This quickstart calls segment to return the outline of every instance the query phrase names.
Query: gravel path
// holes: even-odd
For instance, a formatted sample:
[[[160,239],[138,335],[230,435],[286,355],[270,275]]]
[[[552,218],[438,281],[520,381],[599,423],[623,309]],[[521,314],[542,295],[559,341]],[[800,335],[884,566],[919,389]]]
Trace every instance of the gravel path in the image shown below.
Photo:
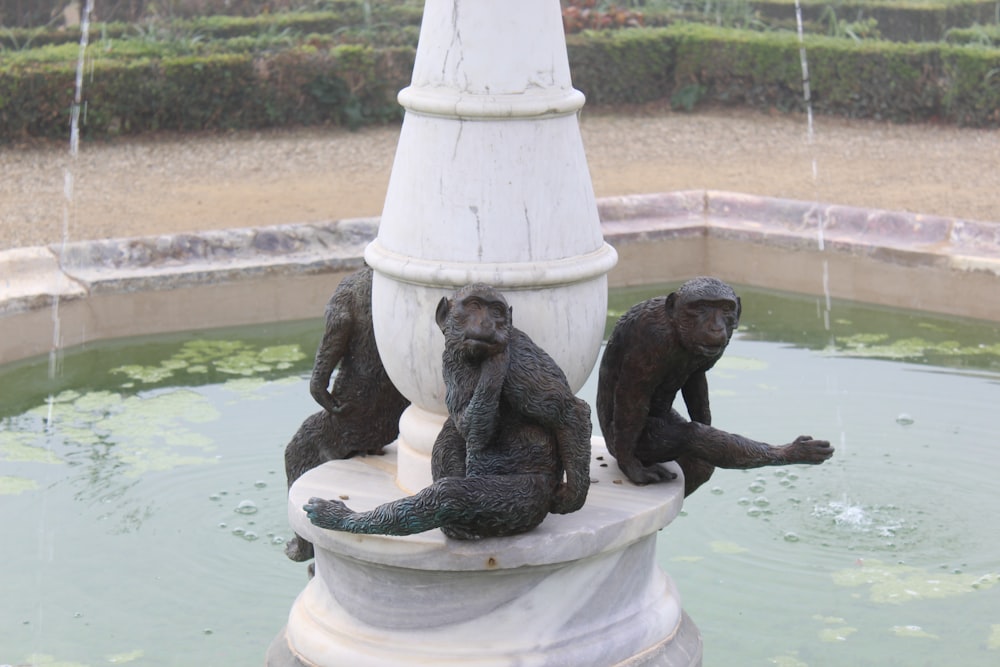
[[[397,125],[350,132],[338,129],[310,129],[208,136],[168,135],[84,145],[73,160],[66,144],[0,149],[0,249],[60,242],[66,218],[70,241],[324,220],[380,214],[398,134]],[[679,115],[657,105],[638,109],[584,110],[581,129],[597,196],[691,189],[714,189],[1000,222],[1000,131],[817,118],[813,143],[808,142],[804,116],[725,110]],[[72,175],[72,201],[65,196],[67,173]]]

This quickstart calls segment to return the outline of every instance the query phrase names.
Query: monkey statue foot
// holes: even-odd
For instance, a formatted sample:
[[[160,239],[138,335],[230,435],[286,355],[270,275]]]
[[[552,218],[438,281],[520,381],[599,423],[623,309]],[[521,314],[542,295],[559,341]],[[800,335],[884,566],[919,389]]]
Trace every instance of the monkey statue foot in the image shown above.
[[[333,530],[345,530],[345,520],[354,513],[342,502],[338,500],[327,500],[313,496],[303,508],[311,522],[318,527]]]
[[[314,548],[311,543],[295,534],[292,539],[287,542],[284,550],[287,557],[291,560],[297,562],[304,562],[314,557]]]
[[[619,461],[619,467],[629,480],[638,485],[644,485],[661,482],[670,481],[676,479],[677,475],[660,464],[656,463],[645,465],[637,461],[635,461],[630,464],[623,464]]]

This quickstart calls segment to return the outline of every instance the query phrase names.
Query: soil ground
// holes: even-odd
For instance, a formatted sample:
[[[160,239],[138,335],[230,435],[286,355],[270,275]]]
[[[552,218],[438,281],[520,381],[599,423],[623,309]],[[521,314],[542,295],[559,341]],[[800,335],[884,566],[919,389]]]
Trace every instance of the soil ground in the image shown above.
[[[305,222],[380,214],[399,131],[398,124],[351,132],[333,127],[211,135],[163,135],[83,144],[75,159],[65,143],[0,148],[0,249],[60,242],[65,227],[70,241]],[[1000,131],[925,124],[909,125],[818,117],[810,140],[805,116],[737,110],[713,110],[691,114],[675,113],[660,105],[631,109],[585,109],[581,117],[581,131],[597,196],[698,189],[712,189],[1000,222]]]

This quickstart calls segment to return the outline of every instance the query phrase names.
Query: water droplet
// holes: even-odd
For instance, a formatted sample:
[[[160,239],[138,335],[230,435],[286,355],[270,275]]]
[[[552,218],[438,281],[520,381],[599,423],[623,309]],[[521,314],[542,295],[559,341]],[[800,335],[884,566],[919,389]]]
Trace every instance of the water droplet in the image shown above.
[[[787,476],[787,479],[794,481],[799,479],[799,475],[797,473],[793,472],[789,472]]]
[[[753,506],[764,508],[770,506],[770,501],[764,496],[759,496],[753,499]]]
[[[759,493],[765,490],[767,488],[763,483],[755,482],[748,486],[748,490],[754,493]]]
[[[227,528],[227,523],[225,522],[221,522],[217,525],[220,529],[224,529]]]
[[[725,492],[724,491],[721,487],[717,486],[715,486],[711,488],[711,493],[715,495],[721,495]]]
[[[240,527],[235,527],[231,531],[233,535],[239,536],[243,536],[245,532],[246,532],[244,528]]]
[[[262,480],[258,480],[254,482],[254,487],[259,488],[265,488],[268,484],[264,481]]]
[[[281,545],[285,543],[285,539],[283,537],[275,535],[271,539],[271,543],[277,545]]]
[[[210,628],[206,628],[201,631],[205,635],[212,635],[214,631]]]
[[[910,414],[906,413],[900,413],[896,418],[896,422],[901,425],[910,425],[914,423],[914,419]]]
[[[746,497],[740,497],[737,502],[738,505],[745,506],[750,504],[750,499]]]
[[[797,542],[801,539],[799,537],[795,532],[786,532],[783,537],[784,541],[792,543]]]
[[[247,530],[243,535],[244,539],[251,542],[255,541],[260,538],[255,531],[251,531]]]
[[[762,510],[756,507],[749,507],[746,512],[747,516],[756,517],[761,516]]]
[[[214,501],[212,502],[221,500],[221,495],[216,493],[214,493],[209,496],[209,500]]]
[[[779,469],[774,472],[774,476],[779,477],[785,477],[788,473],[788,471],[783,469]]]
[[[242,500],[237,506],[234,511],[241,514],[248,515],[255,514],[258,510],[256,504],[251,500]]]

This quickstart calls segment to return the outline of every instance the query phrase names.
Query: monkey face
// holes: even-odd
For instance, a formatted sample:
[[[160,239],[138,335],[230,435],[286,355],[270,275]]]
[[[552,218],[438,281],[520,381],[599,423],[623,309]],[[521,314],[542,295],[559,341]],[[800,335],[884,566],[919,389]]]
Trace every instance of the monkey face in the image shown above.
[[[734,300],[728,299],[693,301],[682,304],[678,314],[682,345],[690,351],[705,357],[714,358],[721,356],[738,324],[739,312],[739,299]]]
[[[470,361],[479,361],[503,351],[507,346],[511,324],[510,319],[510,308],[502,295],[491,287],[483,285],[470,285],[459,290],[452,299],[443,298],[437,307],[436,320],[444,335],[446,346],[457,350]]]

